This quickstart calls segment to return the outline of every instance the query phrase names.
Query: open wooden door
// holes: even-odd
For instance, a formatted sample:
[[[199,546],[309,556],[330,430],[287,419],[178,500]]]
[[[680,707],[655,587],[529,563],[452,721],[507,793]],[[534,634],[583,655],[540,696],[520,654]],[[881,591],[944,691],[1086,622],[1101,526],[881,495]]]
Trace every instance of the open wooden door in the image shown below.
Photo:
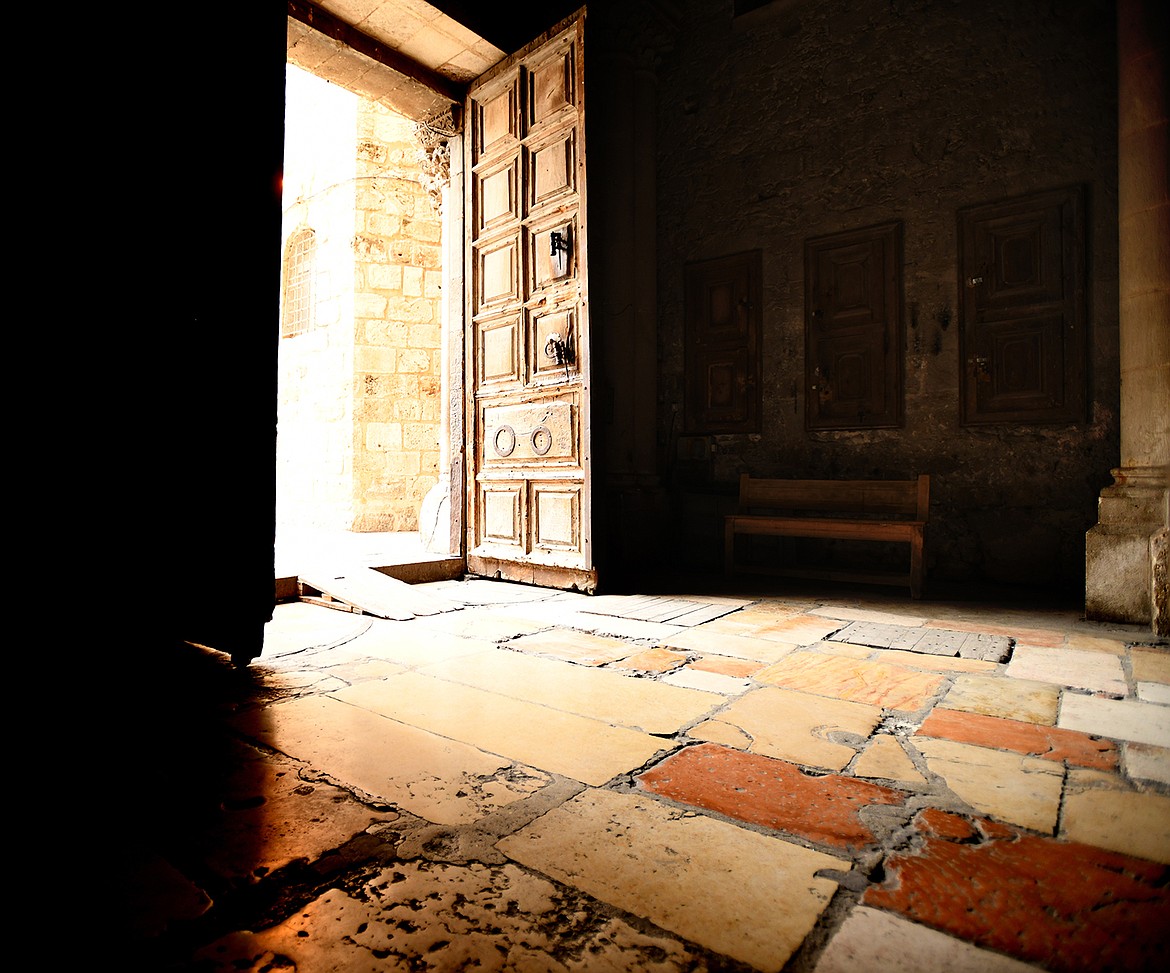
[[[590,537],[591,504],[584,99],[582,66],[584,10],[491,70],[470,87],[467,100],[467,212],[466,483],[467,566],[470,573],[593,592],[597,582]]]

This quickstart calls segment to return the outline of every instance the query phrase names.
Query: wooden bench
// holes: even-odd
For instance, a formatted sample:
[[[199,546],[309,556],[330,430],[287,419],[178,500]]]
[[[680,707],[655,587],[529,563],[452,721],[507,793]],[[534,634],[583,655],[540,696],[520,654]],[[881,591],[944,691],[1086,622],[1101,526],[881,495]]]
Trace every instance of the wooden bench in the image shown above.
[[[929,506],[929,475],[921,475],[911,480],[798,480],[754,478],[745,473],[740,477],[738,513],[725,516],[725,571],[760,570],[771,573],[909,586],[912,598],[921,598],[924,572],[923,545]],[[851,541],[881,541],[908,542],[910,549],[909,572],[810,571],[782,565],[751,567],[735,562],[735,536],[739,534],[821,538]]]

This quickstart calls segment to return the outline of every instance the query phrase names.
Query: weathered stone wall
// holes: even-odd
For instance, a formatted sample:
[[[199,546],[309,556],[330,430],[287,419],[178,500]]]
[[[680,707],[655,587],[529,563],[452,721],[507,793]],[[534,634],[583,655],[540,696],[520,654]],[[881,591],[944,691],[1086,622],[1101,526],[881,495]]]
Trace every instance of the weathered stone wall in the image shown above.
[[[413,122],[290,67],[285,173],[283,240],[302,226],[315,233],[314,328],[279,342],[278,521],[291,526],[363,531],[411,531],[417,529],[421,501],[438,478],[440,413],[441,222],[423,175]]]
[[[358,119],[357,231],[353,240],[355,255],[355,366],[353,376],[354,423],[353,427],[355,531],[416,531],[422,500],[438,479],[441,394],[441,295],[442,263],[440,215],[425,187],[419,164],[420,145],[414,135],[414,123],[373,103],[363,102]]]
[[[1073,588],[1083,583],[1084,533],[1095,521],[1096,498],[1118,454],[1116,66],[1114,6],[1106,0],[953,2],[949,0],[783,0],[736,19],[730,1],[679,0],[680,24],[672,52],[659,67],[659,435],[684,521],[693,525],[678,554],[708,566],[718,557],[719,530],[706,527],[728,503],[739,473],[792,477],[897,477],[932,474],[932,522],[927,541],[928,578],[957,582],[983,580]],[[1088,314],[1091,337],[1087,421],[1080,424],[960,426],[956,212],[960,207],[1072,184],[1088,186]],[[904,225],[905,422],[901,429],[806,433],[803,396],[803,244],[806,238],[896,220]],[[683,396],[683,272],[685,263],[760,248],[764,263],[763,429],[760,436],[716,436],[708,443],[679,442]]]

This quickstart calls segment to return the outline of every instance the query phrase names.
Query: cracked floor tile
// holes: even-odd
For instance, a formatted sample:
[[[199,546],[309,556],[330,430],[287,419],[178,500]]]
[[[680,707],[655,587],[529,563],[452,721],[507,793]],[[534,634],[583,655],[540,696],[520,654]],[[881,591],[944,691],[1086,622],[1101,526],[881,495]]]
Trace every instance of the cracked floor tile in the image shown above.
[[[510,858],[628,912],[639,915],[689,941],[764,971],[782,968],[812,928],[836,889],[836,882],[816,876],[823,869],[849,870],[850,862],[701,815],[674,810],[645,795],[589,789],[500,843],[500,847]]]

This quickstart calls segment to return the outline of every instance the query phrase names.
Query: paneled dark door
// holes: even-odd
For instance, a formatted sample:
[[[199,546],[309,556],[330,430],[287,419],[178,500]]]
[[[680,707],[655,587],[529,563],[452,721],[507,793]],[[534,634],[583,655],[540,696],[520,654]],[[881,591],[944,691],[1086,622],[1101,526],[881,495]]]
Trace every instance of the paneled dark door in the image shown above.
[[[805,241],[806,330],[806,423],[809,429],[850,429],[900,426],[902,419],[902,247],[901,224],[897,222]]]
[[[1084,206],[1082,189],[1075,187],[960,210],[958,217],[960,254],[962,389],[962,420],[965,424],[1071,422],[1083,420],[1085,404]]]

